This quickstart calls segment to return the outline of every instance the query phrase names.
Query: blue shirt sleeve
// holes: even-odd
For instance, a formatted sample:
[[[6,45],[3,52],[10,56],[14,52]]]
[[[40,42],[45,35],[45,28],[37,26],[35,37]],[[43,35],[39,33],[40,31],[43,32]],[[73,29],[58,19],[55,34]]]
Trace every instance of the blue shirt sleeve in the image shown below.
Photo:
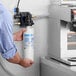
[[[1,54],[5,59],[9,59],[13,57],[16,53],[17,50],[15,44],[14,45],[13,34],[13,30],[12,32],[13,26],[13,22],[12,17],[9,11],[0,3],[0,50]]]

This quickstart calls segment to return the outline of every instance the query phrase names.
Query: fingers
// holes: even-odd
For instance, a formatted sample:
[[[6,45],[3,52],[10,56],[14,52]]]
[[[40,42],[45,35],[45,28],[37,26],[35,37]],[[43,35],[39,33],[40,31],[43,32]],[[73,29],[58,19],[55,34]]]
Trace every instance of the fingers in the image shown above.
[[[29,67],[33,65],[32,64],[35,62],[31,61],[30,60]]]
[[[34,62],[33,61],[29,59],[25,59],[26,62],[28,66],[31,66]]]
[[[30,59],[30,64],[33,64],[35,62],[31,60]]]
[[[28,59],[22,59],[19,65],[20,65],[26,68],[31,66],[34,62],[32,60]]]
[[[32,66],[32,64],[33,64],[31,60],[26,60],[25,58],[25,63],[23,67],[27,68]]]

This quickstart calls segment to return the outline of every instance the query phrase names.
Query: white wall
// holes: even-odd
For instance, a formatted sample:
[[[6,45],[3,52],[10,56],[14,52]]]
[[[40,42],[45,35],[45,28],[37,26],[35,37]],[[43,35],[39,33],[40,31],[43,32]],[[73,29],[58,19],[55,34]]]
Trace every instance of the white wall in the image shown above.
[[[35,25],[33,26],[35,29],[35,62],[33,66],[29,68],[25,69],[27,68],[23,68],[19,66],[12,64],[9,63],[5,61],[5,64],[8,69],[9,70],[11,70],[9,71],[15,75],[13,76],[17,75],[15,76],[19,75],[17,76],[39,76],[40,74],[39,57],[40,58],[42,56],[46,56],[47,54],[47,30],[48,32],[47,28],[48,24],[48,19],[43,19],[34,21],[35,23]],[[48,5],[50,4],[50,0],[21,0],[20,5],[20,11],[26,11],[24,12],[28,11],[32,13],[34,15],[44,15],[48,14]],[[13,8],[16,6],[17,2],[17,0],[2,0],[3,4],[5,4],[5,6],[9,9],[11,13],[13,12]],[[20,53],[21,54],[23,50],[22,49],[22,42],[16,42],[16,47],[17,45],[18,50]],[[18,26],[14,26],[14,32],[19,30],[20,28]]]
[[[61,0],[50,0],[51,4],[60,4],[61,2]]]

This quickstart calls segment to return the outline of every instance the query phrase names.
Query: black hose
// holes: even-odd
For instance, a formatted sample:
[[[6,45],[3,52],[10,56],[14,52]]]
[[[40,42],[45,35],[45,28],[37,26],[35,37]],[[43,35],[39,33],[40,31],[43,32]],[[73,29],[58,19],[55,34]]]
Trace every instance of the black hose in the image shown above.
[[[20,0],[18,0],[17,7],[18,9],[20,1]]]

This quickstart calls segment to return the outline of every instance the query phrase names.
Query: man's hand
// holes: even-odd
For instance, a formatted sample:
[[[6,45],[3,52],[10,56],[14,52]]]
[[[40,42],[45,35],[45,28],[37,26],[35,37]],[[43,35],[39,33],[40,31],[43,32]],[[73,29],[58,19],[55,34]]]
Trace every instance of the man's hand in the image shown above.
[[[19,64],[20,65],[27,68],[28,67],[30,67],[33,63],[33,61],[29,59],[22,59]]]
[[[33,61],[29,59],[25,59],[21,58],[18,52],[17,52],[13,58],[8,59],[6,60],[12,63],[17,64],[21,66],[26,68],[31,66],[33,63]]]
[[[21,29],[21,30],[15,33],[14,33],[13,37],[14,35],[14,41],[19,41],[23,40],[23,33],[27,30],[25,29]]]

